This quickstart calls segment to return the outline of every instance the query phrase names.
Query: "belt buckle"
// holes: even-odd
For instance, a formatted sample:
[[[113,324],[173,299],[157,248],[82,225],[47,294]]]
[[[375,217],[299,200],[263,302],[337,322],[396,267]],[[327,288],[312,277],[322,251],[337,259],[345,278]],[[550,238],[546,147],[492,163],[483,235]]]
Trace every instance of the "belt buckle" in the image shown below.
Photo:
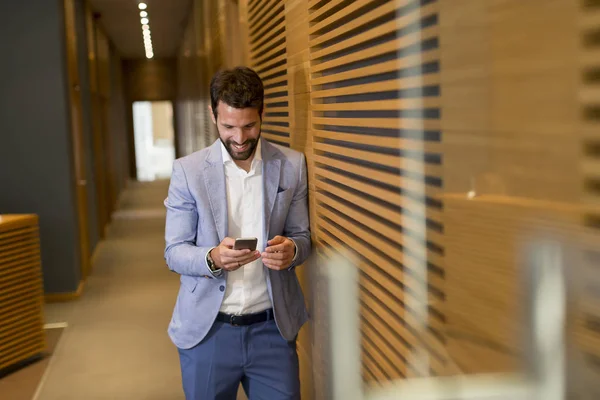
[[[233,326],[240,326],[239,324],[234,321],[236,321],[236,317],[238,316],[235,315],[231,315],[230,320],[230,324]]]

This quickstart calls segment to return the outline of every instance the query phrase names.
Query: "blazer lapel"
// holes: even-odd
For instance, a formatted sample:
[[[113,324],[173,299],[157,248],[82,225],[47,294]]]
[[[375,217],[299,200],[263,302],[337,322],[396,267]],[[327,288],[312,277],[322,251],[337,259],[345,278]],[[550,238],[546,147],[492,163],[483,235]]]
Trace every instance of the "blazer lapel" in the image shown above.
[[[226,183],[220,144],[218,139],[211,147],[208,155],[205,160],[204,172],[203,174],[207,193],[214,220],[216,227],[220,242],[227,236],[228,225],[227,204]]]
[[[262,139],[262,152],[264,167],[264,202],[265,206],[264,211],[264,216],[265,246],[270,237],[270,222],[275,200],[279,186],[280,176],[281,161],[279,158],[275,158],[276,150],[272,145],[265,140]]]

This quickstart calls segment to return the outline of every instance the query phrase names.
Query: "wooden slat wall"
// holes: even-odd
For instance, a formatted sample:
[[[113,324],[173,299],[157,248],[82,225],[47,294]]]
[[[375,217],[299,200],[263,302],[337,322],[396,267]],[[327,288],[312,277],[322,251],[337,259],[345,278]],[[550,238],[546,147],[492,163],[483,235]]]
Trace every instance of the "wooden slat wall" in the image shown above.
[[[40,260],[40,252],[38,218],[33,215],[5,215],[0,217],[0,371],[39,354],[45,349],[45,336],[43,330],[43,290]]]
[[[363,372],[365,380],[378,382],[418,375],[440,374],[444,372],[444,280],[442,236],[441,165],[439,90],[440,74],[438,40],[438,1],[316,1],[309,1],[311,131],[314,168],[314,196],[312,205],[316,213],[316,238],[323,251],[349,250],[360,268],[360,292]],[[418,329],[418,308],[428,309],[428,320],[423,332]],[[428,364],[413,363],[413,357],[424,350],[429,359]]]
[[[580,20],[581,34],[581,79],[580,100],[582,123],[583,157],[582,161],[584,210],[583,215],[583,224],[586,230],[583,246],[582,268],[585,284],[582,295],[581,323],[577,338],[582,350],[585,363],[586,382],[589,390],[595,394],[595,399],[600,396],[600,304],[600,275],[597,270],[600,265],[600,0],[581,0],[581,16]]]
[[[577,221],[581,210],[576,204],[546,203],[505,196],[485,195],[469,199],[462,195],[455,194],[444,196],[446,261],[447,275],[447,351],[458,365],[463,373],[500,372],[520,371],[524,336],[521,328],[525,322],[527,294],[524,280],[526,276],[525,249],[532,241],[544,237],[551,237],[562,241],[566,247],[574,244],[566,241],[578,235]]]
[[[308,156],[312,235],[321,256],[326,257],[341,248],[351,251],[361,268],[360,291],[364,380],[382,381],[412,374],[515,371],[521,348],[521,247],[534,229],[549,235],[580,237],[580,175],[585,173],[586,224],[593,230],[600,225],[598,170],[598,49],[597,32],[600,1],[584,0],[584,78],[581,107],[572,101],[578,94],[577,3],[560,0],[477,2],[466,0],[411,1],[343,0],[295,0],[262,2],[250,0],[244,10],[255,19],[248,21],[252,65],[261,65],[257,40],[270,47],[264,54],[288,72],[270,81],[288,90],[282,104],[290,145]],[[405,304],[418,298],[419,276],[411,273],[425,259],[427,263],[429,322],[426,335],[415,334],[416,319]],[[588,361],[598,366],[595,310],[585,323]],[[413,349],[425,346],[430,356],[430,371],[410,363]],[[315,364],[315,394],[323,396],[327,370]],[[585,162],[582,169],[577,127],[584,115]],[[585,254],[590,265],[600,262],[597,246],[589,246]],[[327,352],[327,343],[314,336],[314,354]],[[417,216],[427,217],[428,229],[420,233]],[[267,28],[259,22],[268,12],[271,17]],[[285,21],[277,19],[284,2]],[[591,284],[595,299],[600,285]],[[285,30],[285,46],[277,35]],[[425,188],[418,176],[427,176]],[[589,308],[599,309],[589,300]],[[421,25],[410,25],[421,18]]]
[[[308,2],[304,0],[285,0],[285,25],[286,45],[288,105],[290,142],[290,147],[305,154],[307,161],[309,181],[309,197],[312,203],[314,196],[312,150],[312,141],[309,130],[310,124],[310,87],[309,72],[310,68],[309,53],[309,13]],[[312,314],[312,318],[301,330],[298,337],[298,350],[300,365],[300,376],[302,387],[302,398],[308,398],[319,399],[319,390],[328,379],[326,365],[321,361],[327,357],[329,348],[323,340],[314,340],[314,334],[318,328],[322,332],[328,331],[325,327],[317,326],[314,321],[323,322],[323,318],[319,318],[318,311],[310,304],[321,304],[321,311],[325,303],[318,298],[313,299],[313,295],[318,295],[315,289],[311,287],[310,268],[304,267],[295,270],[305,295],[306,300]],[[314,237],[316,219],[311,217],[311,228]],[[315,216],[314,207],[310,206],[310,215]]]
[[[290,147],[290,128],[287,69],[287,51],[285,7],[285,0],[249,0],[247,9],[248,14],[249,50],[250,65],[263,79],[265,91],[265,112],[262,124],[262,136],[275,143]]]
[[[579,68],[577,61],[578,48],[577,3],[565,0],[495,1],[440,0],[441,94],[444,167],[444,239],[446,283],[446,337],[449,356],[467,373],[516,371],[522,348],[523,294],[521,283],[526,275],[519,253],[529,239],[549,234],[573,238],[579,233],[580,195],[580,143],[577,129],[580,118],[577,102]]]

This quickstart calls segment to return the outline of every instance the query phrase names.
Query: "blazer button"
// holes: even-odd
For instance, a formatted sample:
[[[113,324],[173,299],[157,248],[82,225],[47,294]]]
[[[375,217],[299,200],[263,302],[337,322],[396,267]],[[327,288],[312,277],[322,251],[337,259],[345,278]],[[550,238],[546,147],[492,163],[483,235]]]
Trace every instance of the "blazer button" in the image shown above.
[[[219,289],[222,293],[225,289],[225,286],[221,285],[219,288]]]

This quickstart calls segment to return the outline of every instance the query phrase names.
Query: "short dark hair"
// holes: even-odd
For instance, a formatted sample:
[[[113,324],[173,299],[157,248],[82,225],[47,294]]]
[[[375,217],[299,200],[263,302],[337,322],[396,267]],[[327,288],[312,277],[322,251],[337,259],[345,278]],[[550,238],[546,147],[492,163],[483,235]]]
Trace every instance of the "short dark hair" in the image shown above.
[[[211,107],[216,120],[217,118],[217,107],[220,100],[233,108],[257,108],[259,115],[262,115],[264,100],[264,92],[263,83],[258,74],[250,68],[241,66],[230,70],[222,70],[217,72],[213,77],[210,84]]]

